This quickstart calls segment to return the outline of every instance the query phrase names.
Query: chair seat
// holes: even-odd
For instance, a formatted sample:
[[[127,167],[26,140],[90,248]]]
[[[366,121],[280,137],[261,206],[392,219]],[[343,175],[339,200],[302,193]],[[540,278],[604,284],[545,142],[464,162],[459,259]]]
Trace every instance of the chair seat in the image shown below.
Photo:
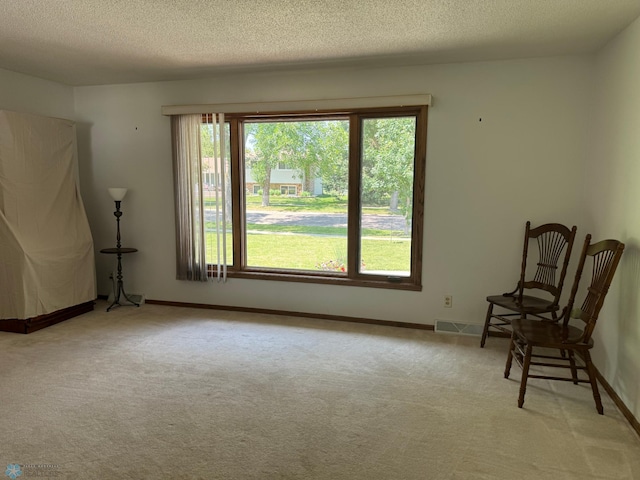
[[[578,343],[583,335],[583,330],[572,326],[563,327],[562,323],[525,319],[516,319],[511,322],[512,329],[515,336],[529,345],[552,348],[564,349],[569,348],[585,349],[593,347],[593,341],[590,339],[588,343],[584,344]]]
[[[488,296],[487,301],[506,309],[521,313],[547,313],[559,310],[559,306],[552,301],[532,296],[523,295],[522,302],[518,302],[518,297],[514,295],[497,295],[495,296]]]

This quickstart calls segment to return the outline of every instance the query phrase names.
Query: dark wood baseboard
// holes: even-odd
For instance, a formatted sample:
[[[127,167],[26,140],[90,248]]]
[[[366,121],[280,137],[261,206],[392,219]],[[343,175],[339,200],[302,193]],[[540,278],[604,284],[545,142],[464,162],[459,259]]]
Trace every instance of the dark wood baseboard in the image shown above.
[[[626,406],[610,384],[606,381],[597,368],[596,369],[596,373],[597,379],[603,387],[619,410],[627,420],[636,433],[640,436],[640,423]],[[487,335],[494,337],[503,337],[510,338],[510,335],[505,332],[499,332],[489,331]]]
[[[626,406],[610,384],[606,381],[602,374],[596,369],[596,375],[599,382],[611,398],[620,411],[627,420],[636,433],[640,436],[640,422]]]
[[[28,334],[93,310],[94,308],[94,302],[90,301],[50,313],[27,319],[4,319],[0,320],[0,331],[17,333]]]
[[[609,384],[596,367],[596,376],[598,381],[609,395],[618,409],[623,415],[637,434],[640,436],[640,423],[633,414],[626,406],[610,384]],[[492,332],[488,332],[489,336],[502,337],[510,338],[510,335],[505,332]],[[584,363],[584,357],[580,356],[583,361]]]
[[[435,326],[422,324],[398,322],[365,318],[333,315],[291,311],[232,306],[195,303],[189,303],[146,299],[144,303],[151,304],[179,307],[183,307],[242,312],[266,314],[284,316],[291,316],[322,319],[327,320],[378,325],[433,331]]]

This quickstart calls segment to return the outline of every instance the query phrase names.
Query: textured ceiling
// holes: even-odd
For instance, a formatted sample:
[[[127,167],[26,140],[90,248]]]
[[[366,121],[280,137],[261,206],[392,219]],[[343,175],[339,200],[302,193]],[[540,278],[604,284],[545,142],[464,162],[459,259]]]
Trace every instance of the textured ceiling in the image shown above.
[[[581,53],[595,51],[640,15],[640,0],[0,0],[0,67],[72,85],[106,84],[196,78],[229,71],[348,65],[388,65],[455,62]]]

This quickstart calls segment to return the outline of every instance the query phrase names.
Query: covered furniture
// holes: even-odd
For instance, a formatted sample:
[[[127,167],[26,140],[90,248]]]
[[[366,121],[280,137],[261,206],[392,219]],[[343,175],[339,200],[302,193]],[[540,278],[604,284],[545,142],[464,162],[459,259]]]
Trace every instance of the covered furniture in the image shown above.
[[[77,164],[76,127],[73,121],[0,110],[0,330],[27,333],[93,309],[93,302],[96,297],[95,264],[93,242],[79,190]]]
[[[510,334],[509,326],[513,318],[525,318],[550,313],[556,318],[555,312],[559,309],[559,302],[576,233],[576,225],[570,229],[562,224],[550,223],[532,229],[529,221],[526,222],[524,245],[521,267],[520,278],[515,289],[511,292],[487,297],[489,303],[481,339],[481,347],[484,347],[490,328]],[[535,250],[537,254],[535,266],[535,270],[528,264],[533,262],[529,255],[530,248]],[[559,263],[562,259],[562,265],[560,274],[556,275]],[[495,313],[493,307],[500,307],[502,311]]]
[[[598,390],[596,377],[589,351],[593,346],[592,334],[601,308],[624,249],[624,244],[615,240],[606,240],[590,245],[591,236],[587,235],[581,255],[569,301],[562,314],[560,321],[549,319],[545,321],[526,319],[513,319],[512,324],[512,336],[504,374],[505,378],[509,376],[513,358],[522,366],[522,373],[518,404],[521,409],[523,407],[528,378],[541,378],[554,380],[590,383],[598,413],[603,414],[603,408]],[[587,280],[586,297],[580,308],[574,308],[576,295],[587,258],[592,260],[591,275]],[[543,370],[534,374],[529,371],[531,366],[570,369],[571,377],[550,376]],[[586,371],[588,379],[579,378],[578,370]],[[549,354],[547,349],[558,350],[560,356]],[[576,353],[585,364],[580,364],[576,361]]]

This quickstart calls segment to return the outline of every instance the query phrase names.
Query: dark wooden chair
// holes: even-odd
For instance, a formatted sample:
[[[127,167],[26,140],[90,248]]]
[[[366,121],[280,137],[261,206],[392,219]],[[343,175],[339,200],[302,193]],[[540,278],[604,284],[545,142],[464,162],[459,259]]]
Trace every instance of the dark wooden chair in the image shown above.
[[[590,245],[591,236],[587,235],[581,255],[569,301],[558,321],[551,319],[545,321],[526,319],[516,319],[512,321],[512,336],[504,376],[508,379],[513,359],[522,366],[522,375],[518,403],[519,408],[523,406],[528,378],[542,378],[554,380],[590,383],[598,413],[603,415],[603,408],[598,390],[595,372],[589,352],[593,345],[592,335],[601,308],[624,249],[624,244],[615,240],[606,240]],[[591,280],[588,286],[585,300],[580,308],[574,308],[574,302],[587,256],[593,259]],[[532,365],[570,369],[572,377],[561,377],[529,373]],[[565,352],[569,355],[549,355],[547,349],[555,349],[561,353]],[[578,370],[586,371],[588,379],[578,378]],[[585,365],[579,365],[576,361],[576,352]],[[570,324],[572,320],[582,325],[578,327]],[[541,355],[533,352],[539,352],[541,348],[545,349]],[[540,358],[546,361],[533,361]]]
[[[509,326],[513,317],[522,318],[550,313],[556,318],[563,286],[577,228],[574,226],[570,229],[563,225],[555,223],[545,224],[532,229],[529,221],[526,226],[520,278],[516,287],[512,292],[486,297],[489,303],[481,340],[481,347],[484,347],[490,328],[503,332],[510,335],[511,331]],[[537,267],[533,276],[527,277],[528,254],[534,240],[537,244],[538,258]],[[559,277],[555,275],[562,257],[562,265]],[[496,306],[508,312],[493,313]],[[546,291],[549,298],[540,297]]]

